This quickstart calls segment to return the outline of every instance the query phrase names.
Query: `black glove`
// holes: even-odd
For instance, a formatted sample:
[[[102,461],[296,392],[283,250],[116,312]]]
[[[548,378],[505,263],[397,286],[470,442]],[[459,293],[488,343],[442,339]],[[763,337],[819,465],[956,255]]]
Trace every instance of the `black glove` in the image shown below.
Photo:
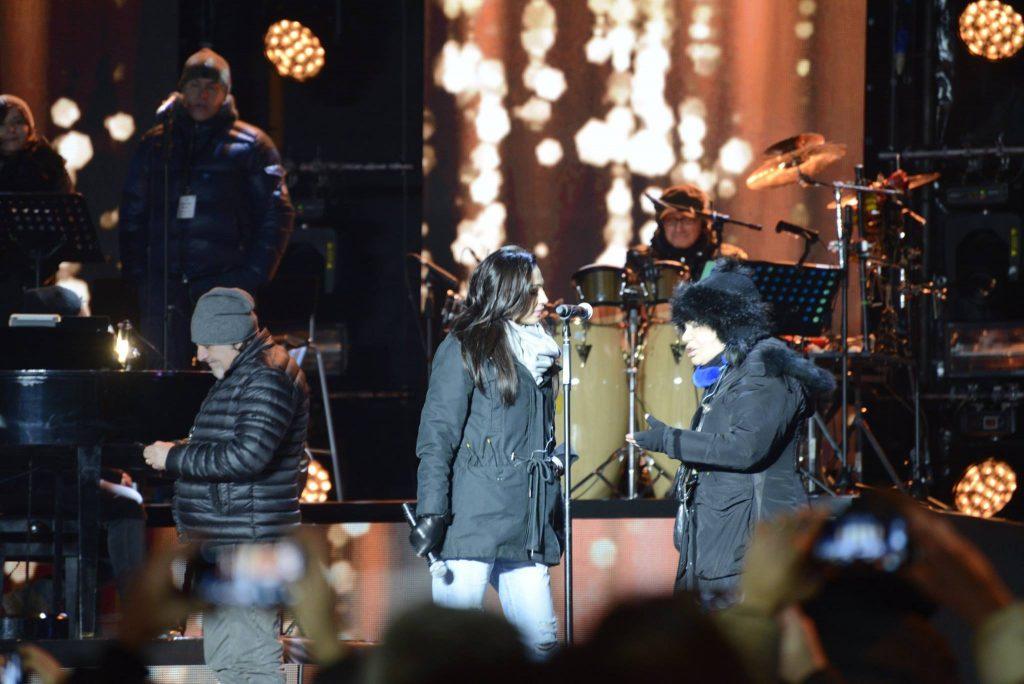
[[[563,442],[555,446],[550,455],[550,458],[555,461],[554,465],[557,467],[559,477],[564,473],[566,468],[565,447],[565,443]],[[573,451],[569,460],[570,464],[575,463],[579,458],[579,454]]]
[[[634,439],[639,446],[645,450],[664,453],[665,449],[665,443],[670,429],[667,425],[648,414],[646,420],[651,429],[644,431],[640,431],[633,433]]]
[[[444,516],[438,515],[425,515],[417,517],[417,523],[410,532],[409,541],[417,556],[424,557],[427,553],[437,550],[442,544],[445,534],[447,525]]]

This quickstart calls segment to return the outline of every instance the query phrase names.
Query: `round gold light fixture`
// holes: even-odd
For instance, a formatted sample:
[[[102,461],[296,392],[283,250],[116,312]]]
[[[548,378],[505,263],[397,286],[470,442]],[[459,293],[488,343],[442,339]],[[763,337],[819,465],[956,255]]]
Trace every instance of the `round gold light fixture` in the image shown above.
[[[957,509],[963,513],[978,517],[988,518],[993,516],[1005,507],[1010,501],[1017,487],[1017,478],[1015,472],[1007,463],[990,458],[982,462],[970,465],[954,488],[954,500]]]
[[[970,52],[975,55],[994,61],[1011,57],[1019,51],[1024,44],[1024,19],[1011,5],[995,0],[978,0],[967,5],[959,19],[959,34]]]
[[[311,458],[307,470],[307,478],[305,486],[301,496],[302,503],[322,503],[327,501],[328,493],[331,489],[332,485],[329,472],[318,462]]]
[[[269,27],[265,36],[265,55],[281,76],[294,79],[301,82],[316,76],[324,66],[325,52],[318,37],[307,27],[297,21],[282,19]]]

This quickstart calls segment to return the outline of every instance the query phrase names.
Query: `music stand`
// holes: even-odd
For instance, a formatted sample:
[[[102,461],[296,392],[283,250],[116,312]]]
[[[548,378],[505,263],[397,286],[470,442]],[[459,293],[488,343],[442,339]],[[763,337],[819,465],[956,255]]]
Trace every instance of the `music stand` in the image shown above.
[[[830,329],[834,302],[840,286],[841,270],[833,266],[817,265],[802,265],[756,261],[747,261],[743,264],[753,271],[753,279],[763,300],[771,305],[774,333],[781,335],[820,336]]]
[[[42,282],[42,265],[45,260],[55,258],[59,261],[92,262],[102,262],[103,258],[95,229],[84,196],[78,193],[65,194],[51,193],[0,193],[0,234],[33,259],[35,267],[35,286],[39,287]]]

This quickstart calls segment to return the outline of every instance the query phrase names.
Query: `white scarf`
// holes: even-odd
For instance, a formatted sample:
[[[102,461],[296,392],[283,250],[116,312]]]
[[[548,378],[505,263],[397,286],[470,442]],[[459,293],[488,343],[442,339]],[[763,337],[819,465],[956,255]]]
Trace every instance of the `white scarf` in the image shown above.
[[[518,361],[524,365],[533,375],[535,382],[539,385],[544,375],[561,354],[560,348],[551,336],[547,334],[540,324],[523,325],[508,320],[506,328],[508,341]]]

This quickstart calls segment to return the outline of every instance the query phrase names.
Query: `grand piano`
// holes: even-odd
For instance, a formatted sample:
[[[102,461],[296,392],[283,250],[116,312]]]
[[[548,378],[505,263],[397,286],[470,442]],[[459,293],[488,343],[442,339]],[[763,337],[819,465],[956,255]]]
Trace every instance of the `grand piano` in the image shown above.
[[[141,457],[142,446],[158,439],[171,440],[187,436],[202,401],[214,380],[209,372],[178,371],[54,370],[0,370],[0,458],[7,473],[24,469],[25,473],[44,467],[73,463],[77,501],[70,525],[73,544],[63,575],[54,567],[55,594],[63,582],[64,609],[69,621],[69,637],[78,638],[93,636],[96,630],[97,556],[100,529],[98,484],[102,465],[145,467]],[[33,537],[29,518],[0,516],[0,533],[4,533],[3,556],[12,558],[29,551]],[[58,514],[54,536],[59,546],[65,527]],[[25,545],[10,541],[25,538]]]

